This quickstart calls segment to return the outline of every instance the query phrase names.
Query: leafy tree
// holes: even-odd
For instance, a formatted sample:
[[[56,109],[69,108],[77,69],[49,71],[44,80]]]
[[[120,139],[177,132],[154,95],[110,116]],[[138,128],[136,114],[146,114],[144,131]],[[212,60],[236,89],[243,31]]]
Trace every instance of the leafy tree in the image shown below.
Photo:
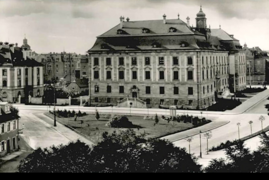
[[[183,149],[175,146],[171,143],[165,140],[157,139],[145,139],[145,134],[137,135],[134,130],[129,129],[125,131],[115,132],[109,134],[106,132],[102,134],[103,140],[96,145],[90,147],[79,141],[75,143],[71,143],[67,146],[53,147],[49,149],[38,149],[21,161],[19,168],[19,172],[98,172],[102,173],[109,172],[107,173],[116,172],[201,172],[201,166],[196,163],[196,158],[189,154]]]
[[[100,116],[98,110],[96,108],[95,115],[96,120],[99,120]]]
[[[159,123],[159,119],[157,114],[156,114],[154,119],[155,121],[154,126]]]

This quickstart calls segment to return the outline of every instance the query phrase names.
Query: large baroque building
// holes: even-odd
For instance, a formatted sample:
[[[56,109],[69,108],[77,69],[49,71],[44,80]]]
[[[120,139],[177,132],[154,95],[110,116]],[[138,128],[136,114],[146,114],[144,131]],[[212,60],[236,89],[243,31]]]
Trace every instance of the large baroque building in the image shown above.
[[[190,27],[188,17],[186,23],[179,18],[175,19],[166,19],[165,14],[161,20],[130,21],[129,18],[120,17],[120,23],[114,27],[98,37],[92,48],[88,52],[90,56],[89,65],[90,79],[89,83],[90,91],[90,100],[92,104],[111,104],[120,106],[122,104],[129,106],[130,102],[137,104],[137,102],[153,107],[176,105],[180,108],[199,109],[206,108],[214,103],[218,94],[220,94],[228,89],[232,92],[242,90],[246,87],[246,61],[245,54],[238,40],[220,28],[216,29],[208,28],[206,16],[201,7],[196,18],[196,27]]]
[[[0,42],[0,100],[10,102],[23,102],[23,101],[27,102],[29,95],[34,96],[42,96],[44,87],[43,86],[43,68],[42,64],[35,61],[32,57],[30,46],[27,44],[27,40],[24,38],[24,43],[22,47],[20,47],[16,44],[10,44],[7,42],[4,43]]]

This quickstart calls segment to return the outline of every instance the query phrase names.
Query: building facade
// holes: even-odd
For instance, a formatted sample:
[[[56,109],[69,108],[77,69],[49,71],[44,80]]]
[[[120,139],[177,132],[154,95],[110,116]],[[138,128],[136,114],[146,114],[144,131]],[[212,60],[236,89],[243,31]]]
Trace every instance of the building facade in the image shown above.
[[[90,56],[89,63],[89,77],[90,99],[92,104],[108,104],[119,105],[126,102],[137,101],[150,107],[167,107],[175,105],[181,108],[198,109],[206,108],[215,102],[217,95],[228,89],[233,90],[241,90],[245,88],[246,84],[246,59],[238,40],[221,29],[215,29],[207,28],[205,15],[201,8],[196,17],[196,27],[190,27],[188,18],[186,23],[179,19],[166,19],[165,14],[162,20],[140,21],[131,21],[127,17],[126,22],[122,16],[120,19],[120,24],[98,37],[94,45],[88,52]]]
[[[0,157],[5,156],[5,155],[14,151],[18,150],[19,146],[18,146],[19,122],[18,118],[14,118],[12,115],[9,104],[5,102],[0,102],[0,147]]]
[[[262,85],[268,82],[266,78],[266,62],[269,58],[267,54],[267,52],[263,51],[258,47],[248,48],[246,44],[244,46],[244,50],[246,55],[247,63],[247,84],[250,85]]]
[[[37,61],[43,64],[44,66],[44,70],[45,82],[51,81],[54,77],[55,75],[56,80],[58,80],[63,79],[69,83],[74,81],[77,78],[84,78],[82,77],[88,78],[87,73],[88,75],[88,68],[84,65],[86,64],[87,66],[87,56],[82,55],[73,53],[60,52],[62,53],[41,54],[37,56]],[[85,61],[86,58],[86,63]]]
[[[43,65],[32,59],[27,56],[29,55],[25,55],[25,51],[21,48],[8,43],[8,42],[4,43],[0,42],[0,100],[8,102],[18,102],[27,101],[29,95],[34,96],[43,96]]]

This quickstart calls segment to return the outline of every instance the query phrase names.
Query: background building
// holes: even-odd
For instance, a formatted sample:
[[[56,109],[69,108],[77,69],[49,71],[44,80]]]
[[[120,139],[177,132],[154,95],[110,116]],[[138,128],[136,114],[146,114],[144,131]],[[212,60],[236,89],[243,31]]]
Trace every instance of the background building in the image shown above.
[[[0,102],[0,157],[12,152],[18,150],[18,138],[19,122],[18,118],[16,118],[15,114],[13,114],[10,108],[10,105],[6,102]]]
[[[248,48],[246,44],[244,44],[244,50],[246,54],[247,64],[247,84],[252,85],[261,85],[267,82],[268,82],[268,77],[266,80],[266,64],[267,66],[266,60],[269,59],[267,52],[263,51],[258,47]]]
[[[43,65],[31,58],[31,55],[29,55],[30,50],[30,46],[22,46],[21,48],[16,45],[6,42],[4,43],[0,42],[0,99],[3,101],[12,102],[27,101],[29,95],[34,96],[43,96]],[[18,98],[21,97],[21,100]]]
[[[179,17],[176,19],[166,19],[165,14],[161,20],[130,21],[129,18],[120,17],[120,24],[111,29],[98,37],[94,45],[88,52],[90,56],[89,65],[89,73],[90,103],[95,104],[108,104],[128,106],[132,103],[133,107],[142,107],[146,104],[151,107],[176,105],[183,108],[198,109],[206,108],[214,103],[217,95],[229,89],[232,91],[237,90],[243,90],[246,86],[246,61],[245,54],[238,40],[220,28],[216,29],[208,28],[206,16],[201,8],[196,17],[196,27],[189,26],[189,19],[187,16],[187,23],[183,22]]]

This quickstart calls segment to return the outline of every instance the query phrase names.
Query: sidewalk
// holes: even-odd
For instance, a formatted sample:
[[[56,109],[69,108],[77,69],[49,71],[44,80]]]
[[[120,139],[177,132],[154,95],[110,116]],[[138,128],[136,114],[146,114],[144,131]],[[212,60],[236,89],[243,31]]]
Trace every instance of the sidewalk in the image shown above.
[[[243,102],[243,103],[232,110],[226,111],[224,111],[230,113],[235,114],[241,114],[245,112],[262,101],[263,100],[264,100],[269,97],[269,89],[267,89],[257,94]]]
[[[6,162],[15,158],[19,156],[25,152],[24,150],[19,150],[21,151],[17,151],[7,155],[1,158],[0,159],[0,165],[4,164]]]

